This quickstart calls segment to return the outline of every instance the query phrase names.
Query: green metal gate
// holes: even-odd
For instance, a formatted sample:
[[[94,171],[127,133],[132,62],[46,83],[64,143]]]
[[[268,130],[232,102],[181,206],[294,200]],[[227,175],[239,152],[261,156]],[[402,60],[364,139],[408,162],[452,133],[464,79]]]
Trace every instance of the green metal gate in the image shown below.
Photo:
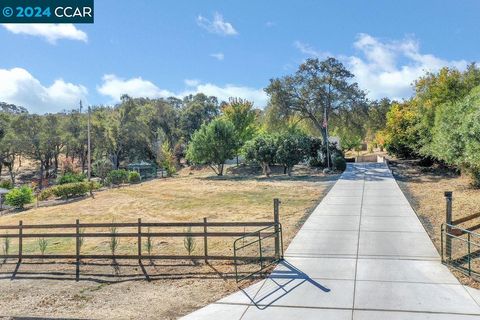
[[[282,227],[280,223],[276,223],[253,232],[247,233],[234,241],[233,247],[234,251],[234,262],[236,279],[237,283],[253,277],[283,259],[283,246]],[[243,258],[245,257],[250,257],[247,259]]]
[[[443,263],[479,281],[480,281],[480,234],[454,225],[445,223],[441,227],[441,254]]]

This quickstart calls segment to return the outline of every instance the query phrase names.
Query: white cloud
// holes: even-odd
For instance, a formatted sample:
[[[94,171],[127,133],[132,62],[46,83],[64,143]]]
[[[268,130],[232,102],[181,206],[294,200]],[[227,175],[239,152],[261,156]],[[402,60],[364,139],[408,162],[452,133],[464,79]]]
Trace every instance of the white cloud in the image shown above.
[[[217,12],[214,14],[213,21],[200,15],[196,19],[198,25],[208,31],[208,32],[223,35],[236,35],[239,33],[235,29],[231,23],[224,21],[223,16]]]
[[[87,42],[88,38],[87,34],[85,32],[78,29],[72,24],[3,24],[3,27],[15,34],[24,34],[28,35],[41,37],[45,39],[50,43],[55,44],[57,40],[64,39],[75,40],[80,41]]]
[[[376,99],[387,97],[394,99],[408,98],[413,92],[412,86],[413,82],[428,71],[434,72],[446,66],[462,69],[466,68],[467,64],[466,60],[448,60],[442,59],[431,54],[426,54],[421,52],[419,42],[413,38],[408,37],[399,41],[382,41],[370,35],[361,33],[357,38],[353,45],[357,52],[354,56],[338,56],[338,59],[345,63],[355,76],[361,88],[367,90],[369,98]],[[316,56],[316,51],[306,44],[306,46],[296,46],[303,53],[312,56]]]
[[[312,57],[321,58],[326,58],[329,54],[326,52],[319,51],[314,49],[310,44],[304,43],[300,41],[296,41],[295,40],[294,45],[302,54]]]
[[[81,99],[85,102],[88,91],[84,86],[67,82],[62,79],[57,79],[49,86],[44,85],[26,70],[22,68],[15,68],[11,69],[0,69],[0,101],[14,104],[26,107],[30,112],[39,113],[56,112],[65,109],[71,109],[77,107]]]
[[[214,53],[210,54],[210,56],[220,61],[224,60],[224,54],[221,52],[217,53]]]
[[[262,88],[258,89],[249,87],[230,84],[224,86],[220,86],[210,83],[203,83],[195,79],[188,79],[184,80],[186,87],[183,91],[174,92],[160,88],[151,81],[145,80],[140,77],[128,79],[123,79],[113,75],[105,75],[101,86],[97,87],[97,91],[101,94],[110,97],[113,102],[118,102],[122,94],[127,94],[133,97],[147,97],[151,98],[168,97],[173,96],[179,98],[192,94],[201,93],[208,95],[216,96],[220,100],[228,101],[229,97],[239,97],[253,101],[259,107],[263,107],[266,105],[268,98]]]
[[[132,97],[145,97],[154,98],[174,96],[176,95],[174,93],[167,90],[162,90],[153,83],[140,77],[127,79],[120,78],[112,74],[103,75],[101,86],[97,87],[97,91],[103,95],[108,96],[112,99],[113,102],[118,102],[123,94],[126,94]]]
[[[269,98],[262,88],[259,89],[250,87],[228,84],[224,86],[220,86],[210,83],[198,83],[194,88],[190,88],[186,91],[182,92],[179,96],[185,96],[191,94],[199,93],[203,93],[209,96],[215,96],[221,101],[228,101],[228,99],[232,97],[236,97],[246,99],[254,102],[257,107],[265,107]]]
[[[385,96],[396,99],[407,98],[412,94],[412,86],[413,82],[428,71],[433,73],[446,66],[462,69],[466,68],[467,64],[466,60],[445,60],[430,54],[421,53],[418,41],[412,38],[408,38],[398,41],[382,41],[367,34],[360,34],[354,44],[360,55],[346,58],[360,85],[369,91],[369,97],[377,99]]]
[[[190,87],[194,87],[200,84],[200,81],[196,79],[185,79],[184,81],[187,86]]]

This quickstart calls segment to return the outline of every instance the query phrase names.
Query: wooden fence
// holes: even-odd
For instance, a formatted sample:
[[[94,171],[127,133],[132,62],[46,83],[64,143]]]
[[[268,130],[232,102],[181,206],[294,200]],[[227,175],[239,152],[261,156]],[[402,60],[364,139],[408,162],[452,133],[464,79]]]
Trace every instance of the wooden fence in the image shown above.
[[[18,259],[18,264],[24,259],[75,259],[77,266],[77,280],[79,275],[80,259],[138,259],[139,263],[144,259],[193,260],[241,260],[250,261],[259,257],[236,257],[224,255],[210,255],[208,251],[208,244],[209,238],[236,238],[250,235],[252,231],[212,231],[208,228],[258,228],[272,227],[273,231],[251,235],[265,237],[275,236],[275,258],[280,256],[281,242],[279,218],[279,200],[274,198],[274,221],[244,222],[209,222],[205,217],[202,222],[144,222],[139,218],[136,223],[82,223],[77,219],[74,224],[47,224],[29,225],[20,220],[18,225],[0,225],[0,239],[5,238],[18,239],[18,252],[14,254],[0,254],[0,259]],[[142,253],[142,240],[148,238],[179,238],[191,237],[203,239],[203,255],[151,255]],[[137,238],[137,249],[135,254],[81,254],[81,241],[89,238]],[[30,238],[70,238],[75,239],[75,253],[55,254],[24,254],[23,241]],[[189,231],[175,232],[151,232],[149,228],[185,228]],[[137,232],[112,232],[113,228],[117,229],[128,228],[135,228]],[[108,228],[111,232],[100,232],[88,231],[95,228]],[[190,228],[200,228],[202,232],[192,232]],[[15,233],[3,233],[2,231],[15,230]],[[59,232],[55,232],[59,229],[63,229]],[[44,231],[38,233],[33,231]],[[48,230],[54,232],[44,232]]]

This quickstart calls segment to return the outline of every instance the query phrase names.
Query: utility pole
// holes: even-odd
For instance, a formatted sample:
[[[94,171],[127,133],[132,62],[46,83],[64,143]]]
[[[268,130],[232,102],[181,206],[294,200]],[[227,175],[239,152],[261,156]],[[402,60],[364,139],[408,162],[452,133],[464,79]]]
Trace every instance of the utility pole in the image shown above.
[[[88,181],[92,180],[91,179],[91,136],[90,132],[91,124],[91,109],[89,105],[88,108],[88,112],[87,131],[87,154],[88,152],[87,162],[88,168],[87,166],[88,177]]]
[[[324,118],[323,125],[325,129],[326,143],[327,164],[327,168],[331,169],[330,168],[330,152],[329,147],[328,130],[328,126],[327,111],[327,107],[325,107],[324,110]]]

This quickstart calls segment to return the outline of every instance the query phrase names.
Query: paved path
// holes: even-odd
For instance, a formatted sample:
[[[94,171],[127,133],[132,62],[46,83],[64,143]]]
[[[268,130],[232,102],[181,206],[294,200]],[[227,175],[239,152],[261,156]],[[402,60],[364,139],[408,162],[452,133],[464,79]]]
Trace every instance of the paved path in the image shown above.
[[[285,259],[267,279],[218,301],[185,317],[185,319],[263,319],[272,320],[281,319],[364,320],[403,319],[467,320],[480,319],[480,296],[477,291],[468,289],[461,285],[441,263],[439,254],[385,164],[352,164],[311,215],[286,250]]]

